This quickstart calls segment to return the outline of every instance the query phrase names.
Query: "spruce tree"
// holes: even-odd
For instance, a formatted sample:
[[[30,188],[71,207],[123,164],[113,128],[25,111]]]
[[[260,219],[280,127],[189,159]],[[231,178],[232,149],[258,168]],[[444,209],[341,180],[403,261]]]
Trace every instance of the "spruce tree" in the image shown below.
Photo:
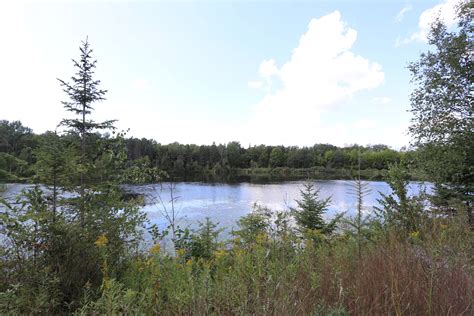
[[[321,189],[315,188],[313,184],[308,182],[303,185],[304,188],[300,190],[301,200],[296,200],[297,206],[296,208],[290,208],[290,209],[301,232],[304,233],[309,230],[314,231],[318,231],[324,234],[331,234],[334,230],[339,219],[339,217],[337,217],[328,223],[324,220],[323,215],[327,212],[331,199],[330,197],[325,199],[320,199],[319,194]]]
[[[52,206],[53,218],[55,218],[58,204],[58,197],[62,187],[66,184],[68,166],[74,159],[64,142],[56,132],[46,132],[41,139],[40,146],[33,152],[37,161],[34,167],[36,180],[40,183],[49,186],[52,192],[51,201],[52,199]]]
[[[359,150],[358,155],[358,168],[357,177],[353,180],[351,191],[352,195],[356,198],[357,202],[357,214],[354,220],[348,220],[347,222],[355,231],[357,241],[358,255],[360,260],[362,256],[362,246],[365,229],[364,229],[367,225],[368,221],[368,217],[364,217],[362,213],[364,209],[363,200],[370,192],[367,182],[363,182],[361,179],[361,156]]]
[[[377,200],[380,206],[374,207],[374,210],[377,215],[382,218],[385,225],[394,227],[399,229],[407,234],[411,232],[415,232],[419,230],[420,224],[422,219],[424,206],[423,203],[423,195],[411,197],[408,195],[409,173],[405,163],[402,162],[389,165],[389,168],[387,181],[392,191],[392,194],[386,194],[380,193],[381,198]]]
[[[91,49],[87,37],[79,48],[80,52],[80,60],[72,60],[76,71],[75,75],[71,77],[71,83],[58,79],[69,99],[68,101],[61,101],[66,111],[74,113],[75,118],[63,119],[59,125],[66,127],[71,134],[79,137],[80,149],[80,159],[76,170],[80,176],[78,176],[80,183],[76,188],[80,196],[80,213],[81,225],[84,225],[85,209],[84,204],[87,186],[92,181],[87,181],[87,175],[92,167],[93,153],[97,152],[97,147],[92,150],[87,150],[88,140],[92,139],[92,133],[99,130],[109,129],[113,129],[114,120],[110,120],[102,122],[95,122],[90,116],[94,109],[94,104],[105,100],[105,94],[108,92],[99,88],[100,81],[94,78],[95,71],[97,60],[94,60],[92,56],[93,50]]]
[[[87,38],[82,42],[82,46],[79,48],[81,53],[79,61],[72,60],[77,71],[75,75],[71,77],[71,83],[58,79],[65,93],[69,96],[70,100],[61,102],[66,110],[73,113],[77,117],[72,119],[64,119],[60,124],[66,126],[70,131],[79,135],[81,139],[82,154],[85,154],[85,144],[87,135],[95,130],[108,129],[113,129],[115,120],[110,120],[98,123],[88,117],[94,109],[93,105],[98,102],[104,101],[107,90],[99,89],[100,81],[93,78],[95,71],[97,60],[92,59],[92,50]]]

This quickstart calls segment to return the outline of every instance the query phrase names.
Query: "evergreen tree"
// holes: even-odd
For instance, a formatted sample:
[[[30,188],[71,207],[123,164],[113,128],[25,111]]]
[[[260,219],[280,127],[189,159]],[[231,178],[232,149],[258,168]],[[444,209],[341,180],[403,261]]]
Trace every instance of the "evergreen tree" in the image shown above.
[[[60,123],[68,128],[73,132],[80,135],[83,154],[85,154],[85,144],[86,136],[95,130],[106,129],[111,129],[115,120],[110,120],[98,123],[88,117],[94,109],[93,104],[97,102],[104,101],[107,90],[99,89],[100,81],[93,78],[95,71],[97,61],[92,59],[92,50],[87,38],[82,43],[80,49],[81,55],[79,61],[73,60],[74,65],[77,69],[76,75],[71,77],[71,83],[58,79],[65,93],[69,96],[70,100],[62,102],[66,110],[73,113],[78,118],[65,119]]]
[[[108,129],[114,129],[114,120],[111,120],[98,123],[90,118],[96,102],[105,101],[105,95],[107,91],[99,88],[100,80],[95,80],[94,75],[97,61],[92,58],[92,50],[87,38],[82,43],[80,50],[80,59],[77,61],[73,59],[74,66],[77,70],[74,76],[71,77],[71,83],[58,79],[69,99],[70,100],[62,102],[66,111],[73,113],[75,117],[70,119],[63,119],[59,125],[65,126],[70,134],[79,137],[80,149],[80,158],[75,170],[78,175],[79,183],[76,187],[72,181],[73,186],[68,189],[77,190],[80,196],[79,203],[81,225],[84,225],[86,207],[85,202],[87,193],[87,189],[92,187],[99,181],[92,181],[92,176],[97,176],[97,168],[95,168],[94,163],[101,158],[97,154],[105,154],[104,142],[96,137],[92,132]],[[106,180],[100,177],[101,182]],[[97,148],[98,145],[103,148]]]
[[[34,152],[37,161],[34,167],[36,179],[40,183],[50,186],[52,193],[52,207],[53,217],[55,216],[58,202],[58,195],[60,192],[60,188],[66,184],[67,174],[68,167],[74,160],[63,140],[56,133],[50,132],[46,132],[41,139],[40,145]]]
[[[362,213],[364,208],[363,200],[370,192],[367,182],[363,182],[361,179],[361,161],[360,150],[358,153],[358,172],[357,177],[352,184],[351,193],[356,198],[357,202],[357,214],[354,220],[350,219],[346,221],[355,231],[355,236],[357,240],[358,256],[360,260],[362,256],[362,247],[363,239],[367,234],[367,229],[369,219],[368,217],[364,217]]]
[[[404,163],[390,165],[387,181],[393,193],[387,195],[380,192],[381,198],[377,200],[381,207],[375,207],[376,214],[382,218],[385,225],[394,226],[401,229],[407,233],[418,231],[420,226],[424,207],[423,202],[423,195],[412,197],[408,196],[409,173]]]
[[[300,190],[301,200],[296,200],[297,206],[296,208],[290,208],[290,209],[301,232],[312,231],[318,231],[324,234],[331,234],[335,229],[340,216],[338,216],[328,223],[324,220],[323,215],[327,212],[331,199],[330,197],[323,199],[319,198],[320,189],[315,188],[313,184],[308,182],[303,185],[304,188]]]

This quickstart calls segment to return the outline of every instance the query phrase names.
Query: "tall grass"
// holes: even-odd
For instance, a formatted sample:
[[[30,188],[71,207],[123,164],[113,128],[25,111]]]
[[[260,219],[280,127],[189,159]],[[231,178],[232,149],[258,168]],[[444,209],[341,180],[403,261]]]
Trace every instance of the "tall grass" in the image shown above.
[[[347,314],[362,315],[472,315],[474,311],[474,281],[472,267],[472,254],[463,252],[473,245],[472,239],[462,237],[474,237],[467,227],[453,226],[459,223],[435,220],[420,231],[412,233],[408,239],[401,240],[396,233],[389,231],[380,231],[359,256],[357,239],[343,233],[324,240],[303,240],[291,235],[277,236],[262,232],[252,241],[244,241],[238,236],[214,252],[211,258],[205,259],[185,256],[181,251],[175,258],[164,253],[144,254],[130,259],[128,272],[121,280],[107,280],[102,286],[100,299],[86,303],[77,314],[148,314],[181,315],[185,314],[204,315],[212,314],[219,315],[249,314],[262,315],[299,315],[322,314],[343,315]],[[452,255],[448,257],[442,252],[443,248]],[[433,231],[433,225],[440,228]]]

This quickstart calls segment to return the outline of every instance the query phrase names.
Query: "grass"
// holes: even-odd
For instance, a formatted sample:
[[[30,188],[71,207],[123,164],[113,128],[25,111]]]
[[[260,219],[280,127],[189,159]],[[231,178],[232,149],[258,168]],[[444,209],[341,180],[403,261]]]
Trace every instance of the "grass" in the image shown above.
[[[472,239],[463,239],[460,230],[472,238],[469,228],[459,228],[458,223],[442,221],[441,229],[432,230],[432,226],[407,238],[401,238],[395,231],[379,231],[372,240],[366,240],[361,258],[358,257],[356,240],[343,233],[324,240],[301,240],[290,234],[276,236],[271,232],[261,233],[252,241],[244,241],[238,237],[220,245],[210,258],[187,257],[184,251],[178,251],[176,258],[165,253],[142,254],[130,259],[129,270],[119,279],[106,279],[102,287],[101,295],[97,300],[87,302],[78,313],[85,315],[97,313],[102,314],[229,315],[313,315],[317,314],[338,315],[471,315],[474,311],[474,284],[472,255],[464,251],[473,246]],[[450,252],[453,256],[445,256],[443,249]]]

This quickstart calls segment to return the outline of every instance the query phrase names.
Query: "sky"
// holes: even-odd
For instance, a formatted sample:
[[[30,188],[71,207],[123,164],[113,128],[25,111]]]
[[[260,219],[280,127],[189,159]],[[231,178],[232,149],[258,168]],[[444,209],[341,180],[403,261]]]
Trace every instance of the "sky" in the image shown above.
[[[174,142],[200,144],[225,143],[238,140],[245,147],[256,144],[309,146],[318,143],[328,143],[340,146],[355,144],[385,144],[397,149],[409,145],[410,104],[409,95],[413,89],[407,64],[419,58],[420,53],[429,49],[425,39],[431,23],[437,15],[449,26],[455,25],[454,7],[459,0],[379,1],[374,0],[298,1],[119,1],[43,1],[1,0],[0,5],[0,92],[0,119],[18,120],[38,133],[55,129],[61,119],[69,116],[62,107],[61,101],[68,101],[56,78],[68,81],[75,71],[71,59],[79,58],[79,46],[87,36],[97,60],[96,78],[101,80],[101,87],[108,90],[106,101],[96,104],[93,116],[96,121],[116,119],[119,130],[128,130],[128,136],[151,138],[162,144]]]

